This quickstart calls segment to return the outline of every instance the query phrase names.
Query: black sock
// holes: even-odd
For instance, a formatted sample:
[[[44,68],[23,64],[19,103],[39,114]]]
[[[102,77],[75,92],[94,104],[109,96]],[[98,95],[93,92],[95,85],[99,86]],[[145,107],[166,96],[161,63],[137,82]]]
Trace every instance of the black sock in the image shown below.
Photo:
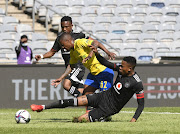
[[[81,95],[81,94],[75,86],[71,86],[68,92],[72,95],[77,98],[77,97]]]
[[[75,98],[73,99],[59,100],[55,102],[51,103],[47,105],[45,105],[45,109],[59,108],[64,108],[70,106],[77,106],[77,99]]]

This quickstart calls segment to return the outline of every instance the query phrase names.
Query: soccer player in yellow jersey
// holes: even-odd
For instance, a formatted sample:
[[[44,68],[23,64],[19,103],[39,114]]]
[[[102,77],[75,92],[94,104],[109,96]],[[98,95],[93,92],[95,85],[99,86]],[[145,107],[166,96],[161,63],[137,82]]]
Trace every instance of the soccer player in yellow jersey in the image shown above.
[[[74,64],[78,62],[80,59],[81,63],[82,61],[84,65],[87,69],[89,69],[91,74],[93,75],[97,75],[101,72],[105,70],[107,68],[104,65],[100,64],[98,60],[97,60],[95,55],[93,54],[91,58],[85,62],[83,62],[85,58],[86,59],[88,57],[91,50],[88,46],[92,44],[93,40],[83,39],[78,39],[74,41],[74,48],[70,50],[70,64]]]
[[[104,91],[110,88],[113,84],[113,80],[114,74],[113,70],[106,67],[99,62],[96,57],[92,50],[90,49],[89,45],[93,45],[100,48],[107,53],[107,55],[114,60],[115,54],[108,51],[103,45],[92,40],[84,39],[80,39],[74,40],[71,35],[67,33],[63,33],[60,38],[60,42],[61,42],[63,48],[70,51],[70,61],[68,66],[64,74],[59,78],[53,81],[52,80],[52,85],[56,86],[72,71],[73,65],[74,65],[79,61],[81,61],[84,65],[84,66],[90,70],[90,72],[88,75],[84,85],[84,92],[82,93],[87,94],[94,93],[96,89],[100,89],[100,91]]]

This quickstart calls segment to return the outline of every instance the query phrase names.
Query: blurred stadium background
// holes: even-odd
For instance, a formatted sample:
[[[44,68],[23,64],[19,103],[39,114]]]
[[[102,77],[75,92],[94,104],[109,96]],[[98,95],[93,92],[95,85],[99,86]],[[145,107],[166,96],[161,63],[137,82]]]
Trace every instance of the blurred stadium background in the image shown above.
[[[180,43],[180,1],[176,0],[0,0],[0,71],[1,77],[0,86],[2,90],[0,92],[0,101],[5,103],[0,104],[0,108],[29,108],[29,105],[33,103],[46,103],[54,100],[71,97],[62,89],[61,85],[56,89],[49,84],[51,80],[60,77],[58,76],[64,72],[64,62],[60,52],[56,53],[52,58],[40,60],[39,64],[41,65],[18,66],[14,47],[19,45],[20,36],[24,34],[28,35],[29,39],[29,44],[35,57],[36,54],[43,54],[51,49],[59,31],[61,31],[60,23],[60,19],[65,15],[71,16],[73,21],[74,26],[73,27],[75,32],[79,32],[81,31],[103,43],[111,52],[115,52],[117,56],[116,60],[112,62],[120,62],[124,56],[135,56],[138,62],[137,71],[142,78],[145,88],[145,92],[146,106],[154,107],[157,106],[170,106],[179,107],[180,89],[180,79],[179,75],[180,69]],[[128,106],[135,107],[137,106],[132,99]],[[100,51],[102,55],[107,56],[101,51]]]
[[[62,16],[67,15],[72,17],[74,25],[74,31],[79,32],[81,31],[100,41],[110,50],[117,54],[117,60],[121,60],[123,56],[131,55],[136,57],[139,63],[175,63],[179,62],[180,50],[180,1],[174,0],[111,0],[113,1],[105,0],[0,0],[0,64],[16,64],[16,55],[14,49],[14,47],[18,45],[20,36],[24,34],[28,34],[30,46],[32,48],[34,55],[47,52],[51,49],[57,34],[61,30],[60,25],[60,20]],[[40,63],[64,64],[60,53],[57,53],[53,58],[41,60]],[[101,53],[105,55],[102,51]]]

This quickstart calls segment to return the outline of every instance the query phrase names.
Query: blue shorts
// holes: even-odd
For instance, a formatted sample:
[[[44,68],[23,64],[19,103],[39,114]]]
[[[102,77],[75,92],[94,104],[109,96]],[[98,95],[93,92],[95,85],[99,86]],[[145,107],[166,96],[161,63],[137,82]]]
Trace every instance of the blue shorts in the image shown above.
[[[114,73],[112,69],[106,68],[105,70],[97,75],[93,75],[90,73],[89,73],[85,82],[85,85],[88,85],[98,89],[100,89],[100,91],[104,91],[107,90],[112,87],[113,83],[113,81]]]

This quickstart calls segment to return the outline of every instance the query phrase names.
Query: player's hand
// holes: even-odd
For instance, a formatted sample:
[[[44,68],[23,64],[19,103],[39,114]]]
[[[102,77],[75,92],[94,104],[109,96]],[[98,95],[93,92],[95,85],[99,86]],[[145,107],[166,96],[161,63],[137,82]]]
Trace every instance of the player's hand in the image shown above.
[[[56,87],[61,83],[62,79],[55,79],[57,80],[52,80],[51,83],[52,86]]]
[[[88,45],[94,53],[98,53],[98,51],[96,47],[92,45]]]
[[[116,56],[116,54],[111,52],[108,52],[107,54],[109,58],[109,60],[114,60]]]
[[[38,62],[41,58],[41,56],[39,55],[35,55],[36,62],[37,60]]]
[[[133,118],[129,121],[132,122],[136,122],[136,120],[137,119]]]

